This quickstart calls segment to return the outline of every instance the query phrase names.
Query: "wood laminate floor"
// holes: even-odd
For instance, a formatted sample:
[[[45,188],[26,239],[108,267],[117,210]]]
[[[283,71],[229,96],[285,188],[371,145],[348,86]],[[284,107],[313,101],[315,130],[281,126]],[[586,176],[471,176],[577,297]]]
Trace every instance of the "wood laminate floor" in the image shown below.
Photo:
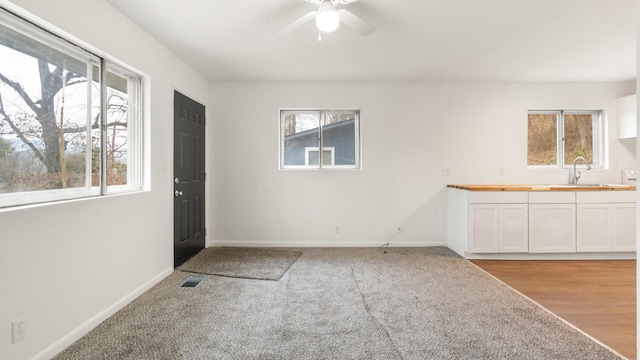
[[[630,359],[636,359],[636,260],[586,261],[515,261],[493,260],[470,260],[473,263],[580,329]]]

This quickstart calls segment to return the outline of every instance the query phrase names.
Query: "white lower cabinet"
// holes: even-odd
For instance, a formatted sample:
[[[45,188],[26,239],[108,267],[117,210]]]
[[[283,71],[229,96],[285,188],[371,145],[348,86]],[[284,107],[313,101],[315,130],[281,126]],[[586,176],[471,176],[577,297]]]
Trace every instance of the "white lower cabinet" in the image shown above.
[[[528,208],[527,204],[503,204],[499,206],[499,251],[512,253],[523,252],[527,253],[529,249],[528,238]]]
[[[593,252],[610,251],[612,239],[611,204],[578,204],[577,242],[577,250],[580,252]]]
[[[636,210],[635,191],[468,191],[451,189],[447,229],[447,240],[453,250],[464,256],[471,254],[526,253],[547,254],[636,252]]]
[[[496,193],[491,194],[478,194],[470,197],[469,212],[469,253],[505,253],[528,252],[528,221],[526,200],[527,196],[526,192],[518,193]],[[475,201],[482,201],[486,203],[472,203]]]
[[[572,191],[542,191],[542,192],[529,192],[529,253],[571,253],[576,252],[576,194]]]
[[[636,251],[637,247],[636,234],[636,203],[627,203],[625,204],[615,204],[614,211],[613,229],[612,230],[613,234],[611,251]]]
[[[530,204],[529,209],[529,252],[534,253],[564,253],[576,251],[576,208],[575,204]]]
[[[499,252],[499,240],[498,236],[499,230],[499,225],[498,204],[469,204],[469,250],[473,253],[492,253]]]
[[[608,192],[577,194],[577,252],[623,252],[636,250],[636,226],[635,219],[636,215],[635,196],[634,192],[624,192],[606,193]]]

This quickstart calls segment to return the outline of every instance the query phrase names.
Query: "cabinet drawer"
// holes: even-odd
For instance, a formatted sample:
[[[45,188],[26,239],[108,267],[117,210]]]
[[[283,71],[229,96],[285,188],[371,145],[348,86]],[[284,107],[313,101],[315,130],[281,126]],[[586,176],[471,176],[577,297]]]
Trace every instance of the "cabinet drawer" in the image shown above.
[[[576,199],[575,192],[571,191],[533,191],[529,193],[529,204],[535,204],[537,203],[542,204],[571,204],[575,203]]]
[[[576,197],[577,203],[636,203],[636,191],[583,191],[581,192],[577,192]]]
[[[524,191],[470,191],[468,195],[468,202],[471,204],[498,204],[521,203],[526,204],[528,201],[528,192]]]

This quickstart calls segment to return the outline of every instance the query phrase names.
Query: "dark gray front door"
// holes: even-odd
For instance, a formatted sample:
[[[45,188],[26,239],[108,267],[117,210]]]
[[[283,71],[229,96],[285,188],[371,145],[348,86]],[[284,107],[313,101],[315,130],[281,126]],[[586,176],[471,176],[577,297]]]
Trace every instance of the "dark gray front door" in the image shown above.
[[[203,249],[205,244],[205,107],[176,91],[174,95],[174,267],[178,266]]]

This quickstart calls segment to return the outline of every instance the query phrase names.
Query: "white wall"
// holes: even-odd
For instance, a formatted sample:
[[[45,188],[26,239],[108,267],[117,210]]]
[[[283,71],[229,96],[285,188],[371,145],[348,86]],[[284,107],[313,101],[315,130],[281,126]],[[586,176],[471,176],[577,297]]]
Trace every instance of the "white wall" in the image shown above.
[[[0,0],[1,5],[18,11],[48,27],[68,34],[100,54],[111,56],[148,76],[146,92],[146,121],[149,179],[150,190],[142,193],[4,210],[0,214],[0,359],[49,358],[141,292],[173,271],[172,185],[173,93],[174,87],[206,105],[209,98],[209,84],[205,79],[103,0],[16,0],[12,2]],[[10,321],[26,316],[26,338],[12,345]]]
[[[616,98],[635,93],[635,82],[620,83],[212,83],[209,168],[214,169],[209,186],[211,198],[209,245],[280,246],[379,246],[386,242],[402,246],[441,245],[445,243],[446,197],[444,188],[447,183],[568,183],[569,170],[529,170],[526,165],[527,109],[603,109],[607,115],[610,169],[583,171],[582,182],[620,183],[622,168],[635,166],[635,140],[616,140]],[[352,108],[361,110],[362,144],[362,170],[306,171],[278,170],[278,128],[280,108]],[[397,235],[394,230],[397,224],[404,225],[403,235]],[[442,176],[442,167],[450,168],[451,176]],[[342,227],[339,234],[332,233],[335,225]],[[504,167],[505,176],[499,175],[499,167]]]
[[[636,62],[637,70],[636,74],[640,73],[640,65],[637,61],[640,57],[640,21],[637,20],[640,19],[640,0],[636,0]],[[637,315],[640,314],[640,301],[636,301],[636,309],[637,339],[636,352],[640,351],[640,317]],[[640,263],[636,261],[636,299],[640,299]],[[636,112],[636,119],[637,123],[636,132],[640,129],[640,101],[635,104],[639,107]],[[636,148],[636,166],[640,169],[640,148]],[[636,228],[640,229],[640,212],[636,206]],[[640,249],[640,232],[636,231],[637,241],[637,245],[636,249]],[[636,82],[636,94],[640,94],[640,82]],[[636,191],[637,204],[640,204],[640,191]],[[637,81],[637,74],[636,79]]]

